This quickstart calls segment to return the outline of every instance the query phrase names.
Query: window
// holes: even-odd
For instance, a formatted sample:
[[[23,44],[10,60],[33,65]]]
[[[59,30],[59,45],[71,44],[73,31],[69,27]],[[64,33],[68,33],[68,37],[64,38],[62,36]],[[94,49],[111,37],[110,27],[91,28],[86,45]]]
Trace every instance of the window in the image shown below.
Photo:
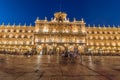
[[[22,30],[18,31],[21,32],[22,32]]]
[[[92,34],[94,34],[94,31],[92,31]]]
[[[25,35],[24,38],[27,38],[27,35]]]

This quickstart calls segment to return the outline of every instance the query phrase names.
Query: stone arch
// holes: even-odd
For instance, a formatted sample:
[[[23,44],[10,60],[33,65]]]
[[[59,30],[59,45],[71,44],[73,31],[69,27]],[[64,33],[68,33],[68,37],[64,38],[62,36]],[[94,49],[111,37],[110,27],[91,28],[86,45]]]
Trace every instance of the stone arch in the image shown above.
[[[57,54],[60,53],[58,54],[63,53],[61,52],[66,50],[66,46],[59,44],[57,44],[56,47],[56,52]]]

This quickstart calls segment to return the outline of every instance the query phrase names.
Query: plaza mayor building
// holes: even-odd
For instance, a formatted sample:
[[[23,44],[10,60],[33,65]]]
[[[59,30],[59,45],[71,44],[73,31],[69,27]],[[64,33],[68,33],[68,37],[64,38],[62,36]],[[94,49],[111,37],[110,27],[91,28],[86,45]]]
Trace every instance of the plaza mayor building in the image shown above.
[[[0,51],[3,52],[3,51],[11,53],[15,52],[19,52],[19,54],[22,54],[29,51],[35,50],[38,55],[41,51],[42,53],[43,54],[48,54],[49,50],[53,50],[54,53],[58,53],[63,50],[72,51],[76,49],[81,53],[84,54],[90,54],[88,53],[96,54],[100,54],[98,53],[105,54],[119,54],[120,52],[120,28],[118,27],[112,26],[94,26],[96,25],[90,26],[86,26],[86,24],[83,19],[79,20],[79,21],[74,18],[74,20],[73,21],[69,21],[69,18],[67,18],[67,14],[63,12],[57,12],[54,14],[54,18],[51,18],[51,20],[49,22],[45,16],[45,18],[44,20],[40,20],[38,17],[35,22],[35,26],[29,25],[31,26],[22,25],[24,26],[18,25],[13,25],[7,24],[9,25],[4,25],[4,22],[1,26],[0,24]]]

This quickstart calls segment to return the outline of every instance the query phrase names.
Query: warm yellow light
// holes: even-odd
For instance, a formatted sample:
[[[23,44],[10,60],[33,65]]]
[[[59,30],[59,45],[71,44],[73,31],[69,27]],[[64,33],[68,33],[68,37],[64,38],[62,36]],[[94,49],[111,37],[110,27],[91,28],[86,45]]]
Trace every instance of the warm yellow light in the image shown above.
[[[118,46],[120,46],[120,43],[118,43]]]
[[[9,44],[12,44],[12,41],[10,41]]]
[[[29,41],[27,41],[27,44],[29,44]]]
[[[20,42],[20,44],[23,44],[23,42]]]
[[[20,30],[15,31],[18,33],[19,31]]]
[[[5,29],[5,33],[6,32],[9,30]]]
[[[11,33],[12,32],[15,30],[11,29]]]
[[[24,35],[20,36],[23,38],[24,38]]]
[[[6,44],[8,42],[5,41],[2,43]]]
[[[109,46],[111,44],[108,43],[105,45]]]
[[[43,30],[43,32],[48,32],[48,28],[45,27]]]
[[[62,42],[65,42],[65,39],[63,39]]]
[[[17,41],[15,41],[15,44],[17,44]]]
[[[16,35],[15,38],[18,38],[18,35]]]
[[[116,44],[114,43],[112,43],[112,46],[116,46]]]
[[[93,45],[92,41],[90,44],[91,45]]]
[[[27,37],[30,38],[30,35]]]
[[[54,42],[54,40],[56,39],[52,38],[52,42]]]
[[[75,42],[79,43],[81,41],[78,40]]]
[[[6,35],[2,36],[5,38],[6,38]]]
[[[42,39],[41,42],[44,42],[44,39]]]
[[[52,32],[54,32],[52,33],[56,32],[55,28]]]
[[[32,30],[27,31],[30,33],[31,31]]]
[[[13,35],[12,34],[8,37],[12,38]]]
[[[68,33],[70,31],[67,30],[64,32]]]
[[[36,32],[39,32],[39,29],[37,29]]]
[[[79,31],[76,29],[74,29],[73,32],[76,33]]]
[[[85,30],[82,30],[83,33],[85,33]]]
[[[104,43],[101,43],[102,46],[104,46]]]
[[[47,40],[46,38],[46,42],[49,42],[48,38]]]

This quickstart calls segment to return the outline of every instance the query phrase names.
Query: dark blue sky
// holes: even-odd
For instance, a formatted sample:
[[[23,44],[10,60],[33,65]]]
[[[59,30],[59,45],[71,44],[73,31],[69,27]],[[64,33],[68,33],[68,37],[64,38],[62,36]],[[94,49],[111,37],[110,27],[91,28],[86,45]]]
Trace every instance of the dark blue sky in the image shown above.
[[[67,13],[70,20],[73,20],[74,16],[77,20],[81,20],[81,18],[85,18],[84,19],[87,24],[94,24],[98,25],[99,24],[104,25],[102,24],[109,25],[120,25],[120,1],[118,0],[0,0],[0,23],[1,25],[3,21],[5,24],[12,23],[10,24],[17,23],[15,24],[21,23],[23,25],[25,23],[27,23],[27,25],[31,23],[34,25],[34,21],[35,21],[37,16],[38,17],[41,19],[44,19],[45,15],[50,21],[51,17],[53,17],[54,12],[60,11],[60,4],[62,4],[62,11]]]

